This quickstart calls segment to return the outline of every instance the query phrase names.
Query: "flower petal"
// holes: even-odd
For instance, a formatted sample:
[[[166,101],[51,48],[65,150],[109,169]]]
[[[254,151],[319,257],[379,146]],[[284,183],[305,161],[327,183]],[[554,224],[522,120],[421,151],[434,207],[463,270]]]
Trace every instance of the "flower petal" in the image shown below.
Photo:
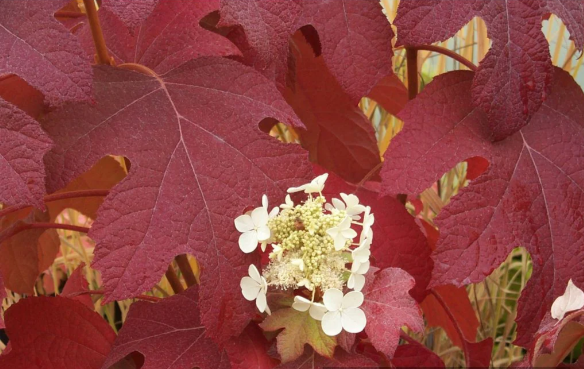
[[[351,276],[354,276],[354,288],[353,286],[354,291],[361,291],[364,286],[366,280],[364,275],[359,274],[355,274]]]
[[[352,239],[356,237],[357,236],[357,232],[354,230],[350,228],[342,231],[342,235],[347,239]],[[348,219],[350,219],[349,217]]]
[[[262,278],[256,266],[252,264],[248,267],[248,273],[251,278],[260,286],[262,285]]]
[[[343,329],[350,333],[357,333],[361,332],[365,328],[366,322],[366,316],[362,309],[356,308],[351,308],[349,309],[345,309],[341,315],[341,323]]]
[[[325,334],[329,336],[335,336],[339,334],[342,330],[341,314],[337,311],[328,311],[322,318],[322,328]]]
[[[324,315],[327,311],[326,307],[322,304],[318,303],[312,303],[310,307],[309,313],[312,318],[316,320],[321,321]]]
[[[269,239],[271,235],[271,232],[268,226],[267,225],[263,225],[263,226],[258,227],[257,232],[257,237],[259,241],[265,241]]]
[[[295,310],[303,312],[307,311],[311,306],[311,301],[303,297],[299,296],[295,296],[292,306]]]
[[[242,293],[246,300],[251,301],[253,301],[258,295],[260,290],[260,286],[251,278],[246,276],[241,279],[240,286],[242,290]]]
[[[264,194],[262,197],[262,208],[263,206],[266,210],[268,207],[268,200],[267,195]]]
[[[280,208],[276,206],[270,211],[269,215],[268,215],[270,219],[272,219],[276,217],[279,214]]]
[[[351,273],[347,281],[347,287],[350,289],[354,289],[355,283],[355,273]]]
[[[342,305],[343,301],[343,292],[338,289],[334,288],[330,288],[324,293],[323,300],[324,304],[329,311],[336,311],[340,309]]]
[[[351,291],[344,296],[342,301],[342,305],[343,309],[355,308],[360,307],[364,300],[364,296],[361,292],[355,291]]]
[[[336,198],[333,198],[332,201],[332,203],[335,209],[340,210],[345,210],[345,204],[340,200]]]
[[[254,209],[251,214],[251,218],[255,226],[258,227],[266,225],[268,221],[269,217],[268,213],[266,208],[260,207],[255,209]]]
[[[266,312],[267,305],[267,301],[266,294],[264,293],[259,293],[256,300],[256,305],[259,311],[263,313],[265,310]]]
[[[289,193],[293,193],[297,192],[304,191],[308,185],[303,185],[298,187],[294,187],[288,188],[287,192]]]
[[[345,248],[347,240],[340,234],[334,238],[334,244],[335,250],[339,251]]]
[[[258,243],[257,232],[253,230],[252,231],[248,231],[240,235],[238,243],[241,250],[245,253],[250,253],[254,251],[257,247]]]
[[[573,284],[572,280],[570,279],[564,294],[556,299],[553,303],[551,309],[551,314],[552,318],[557,319],[562,319],[566,313],[575,310],[581,309],[584,305],[584,292]]]
[[[357,268],[356,273],[362,275],[368,272],[368,271],[370,267],[370,263],[369,261],[365,261],[367,262],[360,263],[359,267]]]
[[[237,217],[234,222],[235,224],[236,229],[240,232],[246,232],[254,229],[254,225],[252,219],[249,215],[245,214]]]

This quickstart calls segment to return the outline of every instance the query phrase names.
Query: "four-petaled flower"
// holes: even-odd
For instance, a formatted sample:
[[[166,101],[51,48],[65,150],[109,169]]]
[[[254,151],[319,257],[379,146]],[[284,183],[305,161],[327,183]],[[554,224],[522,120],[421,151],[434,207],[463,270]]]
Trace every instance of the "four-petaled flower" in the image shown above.
[[[266,294],[268,285],[264,277],[262,277],[256,267],[253,264],[249,266],[248,271],[249,276],[244,277],[241,279],[240,286],[241,287],[243,296],[249,301],[256,300],[256,305],[259,311],[263,313],[264,311],[268,314],[272,314],[267,304]]]
[[[352,291],[343,296],[343,292],[337,289],[333,288],[328,290],[324,293],[323,300],[324,304],[328,311],[322,318],[322,328],[325,334],[332,336],[338,335],[343,329],[350,333],[358,333],[362,331],[366,324],[366,317],[364,312],[359,308],[363,302],[364,298],[362,292]]]
[[[292,187],[287,190],[288,193],[293,193],[303,191],[308,194],[313,193],[321,193],[324,187],[326,179],[328,178],[328,172],[319,176],[312,180],[309,184],[305,184],[298,187]]]
[[[371,227],[374,223],[374,215],[370,213],[371,209],[369,206],[366,206],[365,211],[363,218],[363,224],[362,222],[363,228],[360,237],[360,241],[361,241],[366,238],[372,239],[373,233]]]
[[[334,247],[336,251],[342,250],[345,246],[347,240],[351,240],[357,236],[357,232],[351,228],[351,217],[345,217],[345,219],[335,227],[331,228],[326,231],[334,240]]]
[[[235,226],[238,231],[242,233],[239,238],[239,248],[245,253],[251,253],[256,249],[259,242],[265,241],[270,238],[271,232],[267,224],[269,219],[269,215],[266,208],[260,207],[253,210],[250,215],[246,214],[240,216],[235,219]]]
[[[353,262],[351,269],[351,273],[349,278],[347,282],[347,287],[356,291],[361,291],[364,286],[365,282],[365,278],[364,274],[366,274],[370,267],[370,263],[371,262],[367,261],[363,263]]]
[[[355,220],[359,220],[360,218],[359,214],[363,213],[367,208],[363,205],[359,204],[359,200],[357,196],[352,194],[348,195],[344,193],[339,194],[343,200],[343,201],[336,198],[332,199],[332,208],[329,203],[324,207],[328,210],[332,212],[333,208],[340,211],[344,210],[348,216]]]
[[[304,312],[308,310],[311,317],[316,320],[321,321],[324,315],[327,311],[326,307],[322,304],[313,302],[303,297],[299,296],[295,296],[294,301],[292,308],[299,311]]]
[[[285,209],[289,210],[293,208],[294,208],[294,204],[289,194],[287,194],[285,200],[285,204],[281,204],[280,207],[281,209]]]
[[[561,320],[567,312],[578,310],[584,307],[584,291],[583,291],[573,284],[571,278],[568,282],[567,287],[563,295],[559,296],[553,303],[551,307],[551,314],[552,318],[556,319]]]

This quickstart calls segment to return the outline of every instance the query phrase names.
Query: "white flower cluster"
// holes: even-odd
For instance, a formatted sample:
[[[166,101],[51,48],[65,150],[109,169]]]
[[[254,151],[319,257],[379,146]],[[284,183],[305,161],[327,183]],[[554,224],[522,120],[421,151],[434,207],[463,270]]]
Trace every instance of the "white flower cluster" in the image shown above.
[[[357,196],[340,193],[341,199],[334,198],[328,204],[322,193],[328,174],[324,174],[304,185],[288,189],[288,193],[304,191],[309,197],[303,203],[295,204],[288,194],[284,203],[268,212],[268,198],[264,195],[262,199],[262,206],[236,218],[235,226],[240,233],[239,246],[244,253],[254,252],[260,244],[262,252],[271,244],[270,261],[261,274],[253,264],[249,266],[249,275],[241,280],[242,293],[247,300],[255,301],[260,312],[270,313],[266,296],[269,287],[307,291],[312,295],[311,299],[296,295],[292,308],[301,312],[309,311],[311,317],[322,322],[322,329],[327,335],[334,336],[345,330],[351,333],[357,333],[363,330],[366,324],[365,313],[359,308],[363,302],[362,289],[365,283],[365,275],[369,269],[370,246],[373,238],[372,226],[375,220],[370,207],[361,205]],[[354,290],[343,294],[344,287]],[[353,227],[361,230],[359,235]]]

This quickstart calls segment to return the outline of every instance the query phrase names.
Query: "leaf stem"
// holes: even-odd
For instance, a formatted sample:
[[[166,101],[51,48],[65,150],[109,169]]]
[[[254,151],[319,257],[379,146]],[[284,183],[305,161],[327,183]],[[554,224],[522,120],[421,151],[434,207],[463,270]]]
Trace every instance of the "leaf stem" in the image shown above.
[[[112,60],[109,55],[108,50],[106,45],[94,0],[82,0],[85,6],[86,12],[91,30],[97,54],[96,60],[97,64],[101,64],[112,65]]]
[[[409,50],[422,50],[434,52],[442,54],[447,56],[455,60],[464,65],[468,68],[473,71],[477,71],[477,66],[470,61],[459,54],[455,52],[444,47],[439,46],[435,45],[421,45],[417,46],[408,46],[406,49],[406,55],[409,61],[410,59],[408,53]],[[409,69],[409,63],[408,65],[408,71]]]
[[[418,54],[417,49],[408,47],[406,49],[407,71],[408,93],[408,99],[411,100],[417,96],[418,92]]]
[[[182,254],[175,257],[175,260],[179,268],[188,287],[198,284],[197,279],[193,271],[186,255]]]
[[[184,288],[172,265],[173,264],[170,264],[167,269],[165,275],[174,293],[176,294],[180,293],[184,291]]]
[[[47,195],[44,198],[45,203],[55,201],[66,199],[86,197],[103,197],[109,195],[109,190],[79,190],[77,191],[72,191]],[[0,218],[14,212],[31,207],[32,206],[26,205],[20,205],[18,206],[14,206],[8,207],[0,211]]]
[[[0,233],[0,245],[9,238],[12,237],[21,232],[30,229],[61,229],[75,231],[85,233],[89,232],[90,228],[86,227],[57,223],[31,223],[19,222],[1,232]]]

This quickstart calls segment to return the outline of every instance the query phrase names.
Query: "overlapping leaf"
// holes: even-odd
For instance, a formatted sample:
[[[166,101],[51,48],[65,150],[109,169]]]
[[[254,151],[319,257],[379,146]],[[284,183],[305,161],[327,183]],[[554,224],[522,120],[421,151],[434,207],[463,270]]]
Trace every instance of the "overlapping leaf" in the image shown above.
[[[358,182],[381,163],[379,151],[373,127],[371,123],[358,107],[352,104],[349,97],[330,73],[321,57],[315,57],[313,49],[301,33],[297,33],[292,40],[291,52],[293,56],[294,69],[290,74],[290,86],[285,90],[284,95],[287,101],[294,109],[305,125],[308,130],[300,130],[301,141],[303,146],[309,150],[311,160],[347,180],[354,183]]]
[[[494,139],[502,139],[521,129],[539,109],[549,92],[553,75],[553,70],[547,42],[541,30],[541,23],[544,15],[551,12],[559,16],[566,25],[577,48],[581,51],[584,44],[584,8],[579,0],[521,0],[517,1],[495,0],[458,1],[454,0],[408,0],[400,2],[395,23],[398,29],[398,42],[405,45],[428,44],[444,40],[452,36],[474,16],[479,16],[486,22],[492,46],[485,58],[481,63],[474,79],[472,91],[473,103],[481,108],[487,113],[489,125]]]
[[[204,29],[199,25],[199,21],[206,15],[218,9],[219,5],[219,0],[192,1],[188,0],[166,0],[158,2],[141,0],[137,2],[133,1],[121,1],[124,3],[140,5],[151,3],[157,5],[148,17],[136,27],[127,27],[123,21],[110,11],[111,7],[107,7],[99,12],[100,19],[105,39],[109,52],[117,64],[126,63],[137,63],[148,67],[159,74],[165,73],[190,60],[202,56],[223,56],[239,54],[238,48],[226,38]],[[89,24],[85,24],[77,33],[86,52],[92,57],[95,53],[95,48]]]
[[[79,301],[93,311],[94,309],[94,305],[90,295],[82,293],[89,290],[89,285],[86,279],[83,271],[86,264],[81,263],[71,274],[68,278],[66,283],[61,292],[60,296],[70,298]]]
[[[131,28],[137,27],[151,14],[159,0],[105,0],[102,5],[103,9],[107,9],[114,13],[126,24]]]
[[[214,369],[219,367],[222,359],[222,354],[213,341],[206,337],[205,328],[199,319],[198,287],[194,286],[179,294],[154,303],[140,301],[132,304],[124,325],[113,345],[112,349],[103,366],[107,368],[134,351],[141,353],[145,358],[143,369],[171,368],[176,369],[189,369],[196,367],[203,369]]]
[[[48,102],[53,105],[68,101],[79,101],[88,100],[91,95],[91,69],[88,61],[80,47],[79,43],[73,35],[53,17],[53,13],[66,4],[69,0],[29,0],[25,1],[0,1],[0,74],[16,74],[43,93]]]
[[[63,368],[69,369],[77,368],[100,369],[114,342],[115,334],[107,322],[98,314],[90,310],[81,303],[68,298],[56,297],[32,297],[22,300],[8,309],[5,314],[6,324],[6,332],[10,340],[11,349],[8,353],[0,356],[0,368],[20,369]]]
[[[23,111],[0,97],[0,134],[2,138],[0,142],[0,174],[0,202],[9,205],[33,205],[41,209],[45,208],[42,200],[45,193],[45,170],[43,164],[43,155],[51,149],[52,143],[48,136],[43,132],[38,123]]]
[[[283,328],[283,331],[277,335],[277,348],[283,363],[291,362],[302,356],[305,350],[305,345],[308,344],[317,352],[321,355],[331,358],[334,354],[337,343],[336,337],[327,336],[322,330],[320,321],[317,321],[311,317],[308,311],[303,312],[290,308],[279,309],[266,318],[260,326],[266,331],[275,331]]]
[[[242,254],[237,245],[238,234],[232,220],[250,206],[259,206],[262,193],[271,198],[283,198],[287,188],[305,181],[311,175],[305,152],[298,146],[283,144],[261,132],[257,124],[266,117],[273,117],[292,125],[302,125],[271,83],[252,69],[227,59],[202,58],[186,64],[161,77],[146,76],[135,72],[107,67],[96,68],[95,92],[96,106],[66,106],[48,117],[44,125],[56,142],[56,148],[44,158],[49,169],[48,185],[51,190],[59,189],[106,154],[125,155],[132,163],[128,177],[112,190],[103,205],[90,233],[97,243],[94,266],[103,273],[107,301],[135,296],[156,284],[175,255],[186,253],[194,254],[202,266],[201,315],[209,334],[222,341],[240,333],[255,308],[241,296],[239,281],[254,260],[254,256]]]
[[[414,331],[421,332],[424,328],[421,312],[415,301],[408,293],[414,286],[414,279],[406,272],[397,268],[388,268],[381,270],[372,267],[366,276],[367,281],[362,291],[364,298],[364,302],[362,306],[368,320],[365,330],[375,348],[392,358],[399,342],[401,327],[405,325]]]
[[[253,321],[240,335],[229,340],[225,346],[225,350],[229,358],[231,369],[272,369],[277,365],[278,361],[268,355],[268,351],[271,343],[267,341],[262,332]]]
[[[441,360],[439,356],[421,344],[411,338],[406,345],[399,345],[391,362],[396,368],[422,368],[426,367],[439,368],[445,368],[445,363]]]
[[[318,32],[322,53],[325,63],[355,105],[382,78],[391,73],[391,59],[393,55],[390,41],[393,35],[389,22],[381,11],[381,7],[378,1],[316,0],[296,0],[292,1],[280,0],[256,0],[243,2],[238,0],[221,0],[221,25],[241,25],[247,37],[247,43],[254,55],[252,65],[267,76],[283,85],[287,69],[289,39],[300,28],[310,25]]]
[[[379,367],[376,363],[370,359],[364,356],[356,354],[349,354],[340,349],[335,350],[334,357],[328,358],[320,356],[311,349],[307,349],[305,354],[304,354],[296,360],[292,362],[279,365],[276,369],[314,369],[337,368],[360,368]]]

